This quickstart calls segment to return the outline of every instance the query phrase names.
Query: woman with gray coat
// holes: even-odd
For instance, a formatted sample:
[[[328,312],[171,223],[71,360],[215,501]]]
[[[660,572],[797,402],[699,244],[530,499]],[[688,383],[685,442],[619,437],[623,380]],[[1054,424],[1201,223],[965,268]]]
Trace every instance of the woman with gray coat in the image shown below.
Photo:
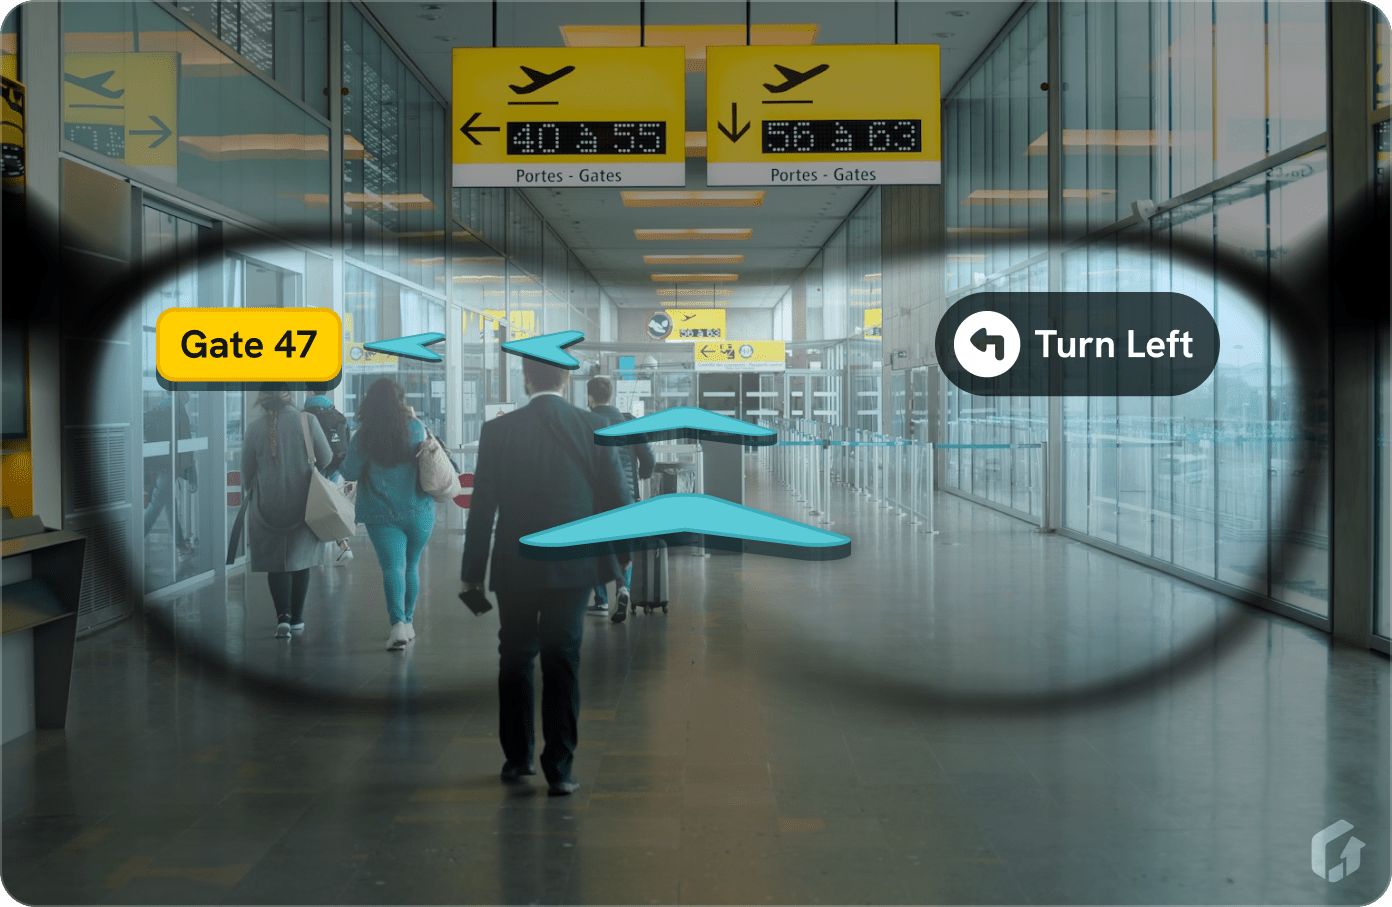
[[[304,629],[303,610],[308,590],[309,568],[319,562],[323,544],[304,521],[312,468],[325,466],[332,460],[332,450],[316,418],[305,416],[293,406],[289,392],[261,391],[256,402],[264,415],[249,426],[244,437],[241,468],[243,486],[251,495],[248,519],[250,571],[266,572],[278,620],[276,638],[285,638]],[[310,464],[303,434],[307,428],[316,460]]]

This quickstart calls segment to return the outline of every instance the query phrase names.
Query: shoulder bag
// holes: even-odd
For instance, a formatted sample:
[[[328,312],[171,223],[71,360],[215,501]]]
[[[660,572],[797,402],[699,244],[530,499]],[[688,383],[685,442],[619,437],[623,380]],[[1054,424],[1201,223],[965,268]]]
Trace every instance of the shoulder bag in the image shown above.
[[[310,481],[304,521],[321,541],[334,541],[352,536],[356,527],[355,508],[339,488],[318,471],[308,425],[309,414],[301,412],[300,417],[310,472]]]
[[[420,444],[416,453],[418,481],[418,487],[424,493],[429,495],[437,502],[451,501],[462,493],[458,470],[452,462],[436,437],[427,429],[425,438]]]

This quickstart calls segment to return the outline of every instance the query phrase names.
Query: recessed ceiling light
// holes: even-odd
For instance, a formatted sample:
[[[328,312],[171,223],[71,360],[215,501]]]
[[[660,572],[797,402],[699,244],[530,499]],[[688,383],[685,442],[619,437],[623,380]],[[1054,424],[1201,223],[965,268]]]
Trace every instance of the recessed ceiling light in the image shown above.
[[[731,273],[655,273],[650,275],[651,279],[656,282],[732,282],[738,280],[738,275]]]
[[[697,264],[718,265],[739,264],[744,262],[744,254],[714,255],[648,255],[644,254],[643,258],[644,264]]]
[[[439,20],[443,17],[438,14],[424,14],[419,17],[424,20],[431,21],[435,21]]]
[[[960,18],[968,16],[970,12],[966,10],[951,10],[947,12],[949,16]]]
[[[436,40],[444,42],[451,42],[455,39],[451,36],[445,35],[438,35],[434,37]]]
[[[627,207],[761,207],[765,194],[764,190],[659,190],[655,191],[621,191],[622,203]]]
[[[433,11],[437,11],[443,8],[440,4],[422,4],[422,8],[426,10]]]
[[[668,229],[648,228],[634,228],[635,238],[641,240],[748,240],[752,235],[752,228],[672,228]]]
[[[938,32],[933,34],[936,37],[945,39],[954,37],[956,33],[950,32]]]
[[[567,47],[638,47],[640,42],[648,46],[678,46],[684,48],[685,67],[688,72],[704,72],[706,68],[706,49],[711,46],[745,46],[747,35],[752,45],[813,45],[820,27],[814,24],[755,24],[750,26],[743,22],[724,24],[690,25],[647,25],[642,31],[638,25],[561,25],[560,29],[564,43]]]

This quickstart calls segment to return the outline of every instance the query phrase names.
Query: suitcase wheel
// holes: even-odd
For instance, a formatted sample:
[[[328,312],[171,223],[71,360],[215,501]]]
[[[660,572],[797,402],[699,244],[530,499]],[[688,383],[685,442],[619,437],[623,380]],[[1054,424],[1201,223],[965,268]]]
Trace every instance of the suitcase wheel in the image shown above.
[[[662,612],[665,614],[669,613],[668,612],[668,604],[664,603],[660,606],[662,607]]]

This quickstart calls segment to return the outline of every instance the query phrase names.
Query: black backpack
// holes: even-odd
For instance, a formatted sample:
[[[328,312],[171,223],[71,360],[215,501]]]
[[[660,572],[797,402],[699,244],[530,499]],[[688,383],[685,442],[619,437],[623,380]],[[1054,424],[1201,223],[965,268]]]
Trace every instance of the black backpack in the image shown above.
[[[333,406],[326,409],[309,410],[317,419],[330,446],[333,456],[329,464],[322,470],[324,474],[330,475],[336,472],[345,458],[349,444],[350,434],[346,417]]]

